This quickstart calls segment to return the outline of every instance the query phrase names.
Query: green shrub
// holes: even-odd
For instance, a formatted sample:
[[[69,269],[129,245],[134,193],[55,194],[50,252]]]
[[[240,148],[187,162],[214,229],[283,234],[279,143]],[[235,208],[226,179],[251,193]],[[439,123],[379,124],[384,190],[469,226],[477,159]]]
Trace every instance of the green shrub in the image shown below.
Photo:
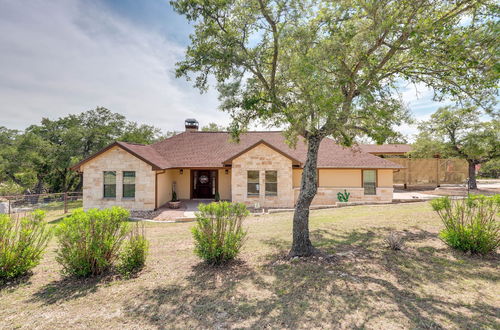
[[[219,264],[235,258],[241,249],[246,233],[242,226],[243,220],[249,213],[244,204],[239,203],[219,202],[220,203],[200,204],[198,208],[200,210],[196,214],[196,225],[192,230],[195,241],[195,253],[207,262],[211,264]]]
[[[441,239],[450,246],[465,252],[484,254],[495,251],[500,245],[500,223],[498,220],[498,214],[500,210],[500,195],[489,197],[480,195],[472,196],[473,195],[461,200],[452,200],[447,197],[436,199],[431,202],[432,207],[439,215],[445,227],[440,233]]]
[[[4,214],[0,215],[0,279],[7,280],[24,275],[30,270],[39,264],[49,240],[51,236],[51,232],[47,224],[44,220],[45,213],[42,211],[36,211],[31,214],[21,219],[14,219]]]
[[[69,275],[73,275],[83,277],[99,275],[109,270],[113,263],[119,256],[121,246],[124,240],[130,231],[129,224],[125,221],[129,218],[130,214],[127,210],[117,207],[102,210],[92,209],[87,211],[77,210],[71,215],[63,219],[56,230],[56,235],[58,240],[59,246],[56,259],[63,267],[63,272]]]
[[[140,270],[144,267],[149,247],[149,243],[146,238],[144,232],[144,227],[137,224],[134,228],[130,233],[129,238],[125,243],[122,251],[120,255],[120,271],[123,275],[127,276]]]

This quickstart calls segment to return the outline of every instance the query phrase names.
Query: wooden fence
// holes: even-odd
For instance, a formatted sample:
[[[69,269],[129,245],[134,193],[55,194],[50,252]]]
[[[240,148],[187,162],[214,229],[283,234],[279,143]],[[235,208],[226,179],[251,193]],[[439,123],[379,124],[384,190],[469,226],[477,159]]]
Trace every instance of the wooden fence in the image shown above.
[[[399,171],[394,173],[394,184],[398,185],[413,186],[438,186],[442,184],[460,184],[464,183],[468,176],[468,163],[462,159],[440,159],[436,158],[422,159],[400,158],[390,158],[389,160],[405,167]]]

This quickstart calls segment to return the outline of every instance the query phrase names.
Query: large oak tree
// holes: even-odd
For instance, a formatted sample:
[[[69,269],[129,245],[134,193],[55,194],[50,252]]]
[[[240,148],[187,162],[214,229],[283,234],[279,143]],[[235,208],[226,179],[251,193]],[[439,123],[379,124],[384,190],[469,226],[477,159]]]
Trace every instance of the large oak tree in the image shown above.
[[[255,121],[265,125],[283,127],[289,143],[307,143],[308,153],[303,172],[300,191],[293,220],[293,242],[290,256],[307,256],[315,252],[309,238],[309,207],[317,191],[316,169],[319,145],[326,136],[332,138],[338,143],[349,147],[358,135],[367,136],[380,143],[395,135],[393,128],[408,118],[397,90],[406,83],[422,83],[433,89],[437,99],[448,95],[470,99],[479,106],[490,107],[489,89],[495,89],[499,71],[492,70],[498,51],[496,15],[498,11],[494,1],[472,0],[343,0],[336,1],[318,0],[178,0],[171,2],[176,11],[186,17],[195,27],[184,60],[177,64],[177,76],[195,77],[195,86],[205,92],[213,78],[220,94],[221,108],[232,115],[232,132],[237,135]]]

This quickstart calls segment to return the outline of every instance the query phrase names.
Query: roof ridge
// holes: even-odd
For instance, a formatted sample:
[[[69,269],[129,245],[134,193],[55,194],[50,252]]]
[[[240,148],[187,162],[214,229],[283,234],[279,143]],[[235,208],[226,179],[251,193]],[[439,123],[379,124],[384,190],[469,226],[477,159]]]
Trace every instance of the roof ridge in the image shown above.
[[[138,143],[132,142],[120,141],[116,141],[117,143],[121,143],[134,145],[145,146],[150,146],[147,144]]]

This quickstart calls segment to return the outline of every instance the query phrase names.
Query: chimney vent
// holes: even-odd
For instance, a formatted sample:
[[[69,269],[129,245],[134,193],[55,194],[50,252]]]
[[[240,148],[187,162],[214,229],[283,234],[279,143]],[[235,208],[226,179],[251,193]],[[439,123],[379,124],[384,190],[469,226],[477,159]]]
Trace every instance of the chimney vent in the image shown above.
[[[194,131],[198,131],[199,125],[198,121],[196,119],[192,118],[189,118],[185,120],[185,131],[187,132]]]

